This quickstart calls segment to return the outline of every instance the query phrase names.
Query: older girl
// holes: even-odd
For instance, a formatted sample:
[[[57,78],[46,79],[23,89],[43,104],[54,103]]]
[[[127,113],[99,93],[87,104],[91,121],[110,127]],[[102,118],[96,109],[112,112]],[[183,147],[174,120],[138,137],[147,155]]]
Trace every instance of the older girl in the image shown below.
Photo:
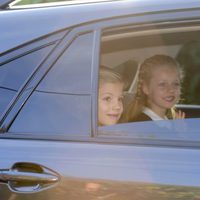
[[[183,118],[186,116],[182,111],[175,112],[174,105],[180,100],[182,72],[177,63],[174,59],[169,56],[165,55],[156,55],[146,59],[141,65],[139,70],[137,88],[135,97],[128,110],[126,114],[126,120],[130,122],[135,121],[160,120],[166,119]]]

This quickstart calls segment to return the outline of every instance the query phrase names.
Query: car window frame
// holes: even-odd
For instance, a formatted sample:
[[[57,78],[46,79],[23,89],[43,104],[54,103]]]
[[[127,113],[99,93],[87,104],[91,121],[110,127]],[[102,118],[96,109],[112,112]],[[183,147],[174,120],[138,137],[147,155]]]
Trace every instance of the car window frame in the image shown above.
[[[48,70],[48,71],[39,82],[38,85],[33,92],[27,102],[21,110],[17,117],[10,127],[8,131],[17,134],[24,134],[22,133],[44,136],[49,135],[51,138],[51,134],[60,135],[60,137],[70,136],[79,137],[91,135],[91,87],[92,58],[94,46],[94,31],[89,31],[77,34],[76,34],[70,44],[66,46],[60,56],[56,60],[56,61]],[[27,123],[23,123],[27,121]]]
[[[2,120],[0,130],[0,137],[7,138],[24,138],[29,139],[27,138],[42,139],[54,140],[67,139],[62,135],[58,136],[50,135],[43,136],[31,134],[17,134],[9,132],[9,127],[10,127],[20,111],[35,89],[43,78],[53,66],[56,61],[68,47],[73,41],[75,37],[76,39],[80,35],[91,32],[95,33],[94,34],[94,47],[92,55],[92,73],[96,75],[92,77],[92,89],[91,93],[92,103],[92,107],[97,105],[93,99],[96,99],[97,83],[96,77],[98,76],[98,71],[99,59],[98,57],[99,53],[95,51],[99,51],[100,30],[94,28],[94,24],[88,24],[90,25],[85,25],[71,28],[70,31],[67,28],[68,31],[63,39],[54,48],[49,56],[50,58],[43,63],[36,74],[36,78],[27,83],[24,88],[21,92],[12,108],[9,109],[9,111]],[[90,135],[86,137],[84,136],[79,138],[71,136],[67,137],[68,139],[72,138],[76,140],[87,141],[90,139],[93,134],[94,130],[94,124],[96,124],[94,113],[95,113],[92,108],[92,125],[91,129],[92,131]],[[27,88],[33,88],[27,92],[25,92]]]
[[[194,147],[198,147],[200,146],[200,142],[190,141],[169,141],[160,139],[156,140],[150,140],[147,138],[134,138],[133,136],[131,140],[130,138],[126,132],[123,132],[119,133],[116,128],[116,130],[111,131],[107,131],[102,128],[101,132],[97,130],[96,136],[99,140],[103,141],[107,140],[107,142],[110,142],[120,144],[118,143],[125,144],[123,143],[129,144],[146,145],[163,146],[167,146]],[[132,25],[136,32],[137,32],[136,35],[138,35],[143,31],[148,31],[148,27],[152,27],[156,26],[168,28],[172,28],[177,26],[184,27],[191,26],[191,24],[198,27],[198,30],[200,30],[200,18],[198,14],[194,17],[195,16],[191,12],[191,10],[187,11],[184,11],[188,14],[189,12],[190,17],[187,16],[187,19],[178,15],[182,13],[177,14],[175,18],[173,15],[173,20],[171,20],[171,16],[167,16],[169,17],[165,19],[162,18],[165,17],[167,12],[163,14],[161,13],[157,15],[163,16],[152,23],[145,23],[141,25],[135,24],[137,23],[132,23]],[[116,18],[115,23],[110,24],[110,26],[106,26],[103,28],[102,26],[102,33],[104,30],[106,31],[110,29],[110,32],[118,28],[129,27],[129,25],[131,26],[131,22],[128,26],[128,24],[123,24],[119,21],[124,19],[119,19],[118,22]],[[176,13],[172,13],[172,15],[174,14]],[[113,27],[113,30],[112,29],[111,27]],[[159,31],[160,29],[156,30]],[[115,126],[114,124],[113,127]]]

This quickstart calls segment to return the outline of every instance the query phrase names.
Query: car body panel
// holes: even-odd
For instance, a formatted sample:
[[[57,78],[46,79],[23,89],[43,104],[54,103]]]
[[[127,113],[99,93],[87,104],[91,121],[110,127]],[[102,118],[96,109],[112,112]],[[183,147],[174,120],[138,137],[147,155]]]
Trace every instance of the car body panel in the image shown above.
[[[154,197],[159,199],[163,199],[181,196],[188,199],[197,198],[200,193],[198,187],[200,185],[199,172],[200,162],[198,158],[200,153],[198,149],[193,149],[153,147],[145,147],[135,146],[82,143],[56,142],[43,141],[11,140],[5,139],[0,141],[1,145],[0,155],[4,155],[2,151],[7,152],[4,158],[1,156],[1,168],[10,168],[16,162],[34,162],[39,163],[55,170],[63,177],[61,181],[56,188],[41,192],[30,196],[21,194],[15,194],[16,199],[41,199],[46,198],[53,199],[57,198],[62,199],[66,198],[76,199],[81,196],[84,199],[95,197],[96,199],[106,197],[109,199],[138,199],[139,195],[143,199],[150,199]],[[167,192],[169,189],[171,192]]]
[[[176,3],[166,2],[159,2],[156,0],[150,2],[150,4],[148,0],[143,1],[137,0],[130,0],[126,1],[115,1],[103,3],[98,3],[90,4],[86,6],[83,4],[79,5],[65,6],[49,7],[34,9],[29,9],[5,10],[0,12],[0,27],[4,27],[1,32],[1,38],[0,43],[2,44],[0,48],[0,53],[5,52],[15,47],[23,44],[27,42],[54,32],[60,30],[83,24],[97,21],[106,19],[132,15],[142,15],[140,14],[159,12],[168,10],[175,11],[189,9],[187,8],[194,9],[200,7],[200,4],[198,0],[194,0],[189,2],[180,0],[176,1]],[[15,31],[15,35],[17,40],[12,37],[13,30]],[[74,10],[80,10],[78,15]],[[2,43],[5,39],[8,43]],[[27,18],[29,21],[28,25],[26,22]]]

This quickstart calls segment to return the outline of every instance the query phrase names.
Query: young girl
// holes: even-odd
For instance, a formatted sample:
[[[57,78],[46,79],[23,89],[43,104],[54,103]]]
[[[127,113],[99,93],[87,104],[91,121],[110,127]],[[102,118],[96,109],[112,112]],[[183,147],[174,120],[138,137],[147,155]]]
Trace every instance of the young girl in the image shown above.
[[[184,118],[185,114],[181,111],[175,112],[174,108],[173,108],[175,104],[179,101],[180,97],[181,83],[182,76],[182,72],[177,63],[174,59],[169,56],[163,55],[156,55],[146,59],[141,65],[138,76],[138,80],[135,98],[130,105],[125,117],[128,122],[136,121],[159,120],[165,119]]]
[[[121,76],[116,72],[109,68],[105,67],[101,67],[100,69],[99,78],[99,87],[98,108],[98,122],[99,126],[116,124],[119,120],[123,111],[123,102],[122,104],[123,97],[123,93],[124,83]]]

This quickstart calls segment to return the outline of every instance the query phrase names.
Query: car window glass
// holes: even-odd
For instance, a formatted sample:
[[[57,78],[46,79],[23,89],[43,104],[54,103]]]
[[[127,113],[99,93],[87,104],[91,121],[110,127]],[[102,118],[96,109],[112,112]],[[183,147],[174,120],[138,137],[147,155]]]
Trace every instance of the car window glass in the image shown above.
[[[0,65],[0,97],[1,95],[0,102],[0,115],[2,114],[5,109],[22,86],[23,85],[25,81],[38,66],[41,62],[43,58],[47,55],[52,48],[52,45],[40,49],[19,57],[19,58],[12,60],[8,62],[4,62],[4,64]]]
[[[92,54],[92,34],[86,34],[80,36],[76,39],[73,42],[69,49],[70,50],[65,51],[58,61],[57,61],[55,65],[40,84],[36,90],[42,90],[48,92],[68,93],[77,94],[87,94],[91,92],[91,68],[92,62],[91,58]]]
[[[36,89],[23,108],[12,125],[9,131],[14,132],[36,133],[53,135],[57,134],[70,135],[88,135],[91,131],[91,67],[92,61],[93,39],[93,33],[89,33],[78,36],[72,42],[57,61],[49,72]]]
[[[133,123],[123,123],[110,126],[105,126],[99,127],[99,132],[101,136],[116,136],[120,139],[124,138],[128,138],[129,142],[140,143],[144,143],[143,139],[147,139],[154,142],[155,143],[159,144],[160,141],[164,140],[167,142],[171,143],[172,141],[183,142],[187,140],[188,142],[192,142],[199,141],[200,139],[199,131],[200,125],[199,127],[200,119],[198,118],[189,118],[191,119],[185,118],[187,119],[179,120],[171,120],[153,121],[149,121]]]

